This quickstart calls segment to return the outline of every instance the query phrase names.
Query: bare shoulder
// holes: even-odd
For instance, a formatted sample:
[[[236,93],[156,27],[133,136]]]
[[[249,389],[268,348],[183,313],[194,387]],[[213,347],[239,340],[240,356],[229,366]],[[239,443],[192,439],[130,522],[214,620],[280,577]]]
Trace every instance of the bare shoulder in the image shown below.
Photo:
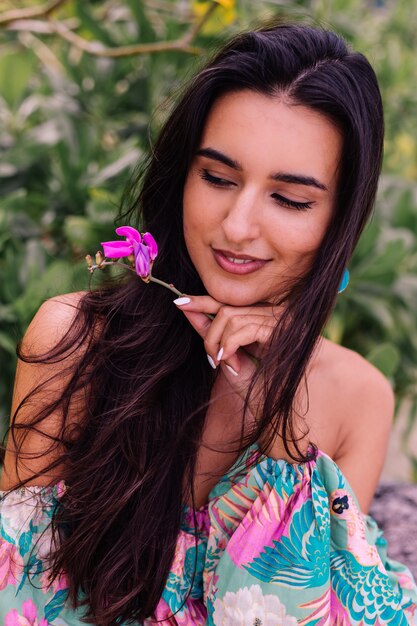
[[[391,385],[381,372],[360,355],[355,352],[324,339],[323,341],[320,360],[329,403],[329,408],[338,422],[339,428],[338,444],[334,459],[345,474],[352,486],[364,511],[368,509],[383,466],[394,412],[394,395]]]
[[[79,307],[79,304],[85,292],[75,292],[52,297],[45,301],[38,310],[31,322],[27,330],[23,339],[23,347],[31,350],[38,351],[44,349],[50,349],[66,332],[70,328]]]
[[[27,484],[48,484],[60,478],[60,469],[58,465],[53,472],[30,479],[36,474],[40,472],[60,454],[57,447],[53,453],[48,451],[54,438],[58,436],[62,425],[62,416],[59,409],[52,412],[42,421],[36,421],[45,406],[45,398],[52,402],[60,397],[66,381],[70,375],[71,367],[80,354],[63,355],[49,362],[44,358],[65,336],[71,327],[84,292],[77,292],[49,298],[39,309],[32,320],[22,340],[22,359],[18,359],[13,395],[11,415],[11,424],[17,439],[13,442],[13,437],[9,434],[0,485],[0,489],[10,489],[20,480],[32,479]],[[75,408],[70,412],[68,423],[76,424],[83,412],[78,399],[75,396],[70,406]],[[35,419],[37,431],[31,430],[28,426],[34,423]],[[17,455],[16,443],[20,444]],[[30,395],[30,403],[25,401]]]
[[[56,309],[58,307],[63,312],[68,312],[71,308],[72,310],[77,309],[80,302],[82,298],[86,293],[85,291],[78,291],[54,296],[45,301],[42,305],[39,310],[46,310],[52,308]]]
[[[28,355],[28,361],[32,361],[37,357],[47,353],[55,347],[71,328],[76,317],[80,302],[85,292],[75,292],[50,298],[42,304],[30,323],[22,340],[21,349],[22,355]],[[47,364],[23,361],[19,359],[15,384],[15,392],[20,398],[22,390],[26,391],[30,388],[34,378],[38,378],[44,368],[48,368]],[[20,374],[23,367],[24,375]],[[54,363],[54,369],[58,365]]]
[[[346,411],[352,421],[359,419],[358,415],[364,409],[369,409],[369,419],[372,419],[374,410],[379,411],[379,421],[385,419],[390,423],[394,404],[394,394],[390,383],[383,374],[363,357],[356,352],[323,338],[320,350],[320,369],[324,377],[328,391],[339,398],[340,405],[339,409],[343,415]],[[361,421],[365,419],[362,414]]]

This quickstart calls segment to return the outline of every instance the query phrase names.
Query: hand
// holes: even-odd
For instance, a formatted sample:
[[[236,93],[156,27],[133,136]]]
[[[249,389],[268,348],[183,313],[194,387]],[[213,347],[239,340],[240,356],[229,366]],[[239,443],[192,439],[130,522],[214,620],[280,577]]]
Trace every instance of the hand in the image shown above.
[[[221,365],[223,373],[238,393],[243,397],[246,393],[247,387],[255,371],[256,365],[250,355],[254,357],[260,357],[268,344],[273,330],[277,323],[278,307],[271,304],[236,307],[225,305],[208,296],[187,296],[190,302],[178,306],[204,341],[206,352],[214,367]],[[208,318],[207,314],[215,315],[213,319]],[[245,351],[241,350],[244,345]]]

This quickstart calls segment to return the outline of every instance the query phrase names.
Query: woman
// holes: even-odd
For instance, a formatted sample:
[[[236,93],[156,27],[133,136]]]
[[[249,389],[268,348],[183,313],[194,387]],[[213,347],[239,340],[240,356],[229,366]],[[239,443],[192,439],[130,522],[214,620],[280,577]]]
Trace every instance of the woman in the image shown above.
[[[152,274],[176,286],[184,294],[172,304],[172,292],[131,275],[115,286],[50,299],[40,309],[28,329],[20,351],[11,428],[3,473],[1,613],[7,625],[30,622],[115,624],[126,622],[178,624],[414,624],[416,589],[408,569],[385,559],[383,537],[366,513],[382,467],[393,410],[392,392],[385,378],[359,356],[319,336],[331,312],[348,262],[374,202],[382,155],[383,124],[381,100],[374,73],[363,55],[349,51],[341,38],[330,32],[302,25],[274,25],[240,35],[227,44],[191,82],[163,128],[145,172],[141,188],[128,213],[131,220],[153,234],[160,247]],[[135,232],[126,227],[120,234],[133,237]]]

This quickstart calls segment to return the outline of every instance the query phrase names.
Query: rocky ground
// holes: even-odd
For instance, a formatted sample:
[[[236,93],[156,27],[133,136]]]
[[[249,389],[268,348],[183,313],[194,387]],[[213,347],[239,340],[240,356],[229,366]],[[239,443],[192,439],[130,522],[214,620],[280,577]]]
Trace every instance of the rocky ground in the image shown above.
[[[388,543],[388,556],[406,564],[417,578],[417,484],[412,484],[412,465],[404,450],[403,440],[407,422],[407,405],[398,416],[393,427],[385,464],[380,485],[374,499],[370,512],[383,530]],[[417,456],[417,426],[407,435],[406,447],[409,452]]]
[[[374,499],[370,512],[382,529],[388,542],[388,556],[407,565],[417,579],[417,485],[394,482],[382,482],[379,487]]]

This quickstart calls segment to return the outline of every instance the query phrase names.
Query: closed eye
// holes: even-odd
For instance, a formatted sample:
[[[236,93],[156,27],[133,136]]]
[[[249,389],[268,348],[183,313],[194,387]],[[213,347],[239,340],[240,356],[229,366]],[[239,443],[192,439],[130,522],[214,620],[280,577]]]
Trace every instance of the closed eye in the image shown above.
[[[311,205],[315,202],[299,202],[291,200],[279,194],[275,193],[271,195],[275,201],[280,205],[289,208],[293,208],[299,210],[306,210],[311,208]]]
[[[295,209],[300,210],[306,210],[310,209],[313,202],[298,202],[287,198],[276,193],[271,196],[278,204],[287,208]],[[224,187],[233,186],[236,184],[220,177],[214,176],[206,169],[199,170],[199,174],[202,179],[206,181],[210,184],[216,187]]]
[[[209,171],[205,169],[201,169],[200,171],[199,169],[199,174],[202,179],[205,180],[209,183],[217,187],[225,187],[231,185],[235,185],[232,182],[222,178],[214,176],[208,172]]]

